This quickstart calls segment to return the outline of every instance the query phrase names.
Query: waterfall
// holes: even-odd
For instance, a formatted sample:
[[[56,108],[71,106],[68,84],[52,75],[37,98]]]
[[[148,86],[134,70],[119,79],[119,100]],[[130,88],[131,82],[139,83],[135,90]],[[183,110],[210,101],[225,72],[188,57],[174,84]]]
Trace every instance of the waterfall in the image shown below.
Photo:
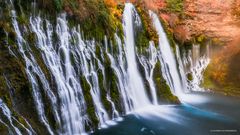
[[[122,45],[121,39],[115,34],[115,38],[117,42],[118,52],[117,57],[118,55],[117,59],[114,59],[113,55],[107,51],[108,50],[106,46],[106,50],[106,51],[109,58],[111,62],[111,66],[115,73],[118,79],[118,86],[120,91],[119,91],[123,100],[124,110],[125,108],[126,113],[131,112],[129,111],[133,109],[133,107],[131,103],[131,99],[129,91],[127,86],[128,82],[127,77],[127,70],[125,68],[125,64],[124,62],[126,58],[125,57],[123,53],[125,52],[125,51]]]
[[[153,80],[153,72],[156,64],[158,60],[158,54],[159,54],[157,50],[157,48],[155,48],[154,43],[155,42],[150,42],[149,47],[147,51],[147,52],[149,55],[148,57],[144,56],[142,56],[140,57],[140,61],[143,67],[144,67],[145,75],[150,87],[152,100],[153,104],[156,105],[158,104],[158,100],[156,92],[155,84]]]
[[[186,74],[190,77],[187,80],[187,87],[188,91],[204,91],[206,90],[200,87],[200,86],[203,80],[203,73],[204,71],[207,67],[210,61],[210,57],[209,52],[210,54],[209,45],[205,45],[207,46],[203,49],[204,51],[201,56],[201,50],[200,45],[194,45],[196,44],[192,45],[192,49],[187,52],[184,53],[183,62],[183,66],[185,69]]]
[[[184,67],[183,60],[182,61],[180,50],[178,45],[176,45],[176,56],[177,58],[179,71],[182,82],[182,85],[185,92],[189,92],[188,85],[188,83],[185,70],[184,71]]]
[[[40,91],[40,87],[36,75],[38,75],[41,82],[44,88],[44,89],[49,97],[50,101],[52,101],[52,104],[55,104],[56,100],[54,95],[50,90],[47,80],[42,71],[38,65],[34,57],[31,53],[31,49],[30,48],[22,36],[22,35],[18,26],[18,23],[17,23],[15,11],[12,11],[12,18],[13,26],[17,35],[17,43],[19,51],[25,61],[26,67],[25,69],[29,80],[31,82],[33,95],[34,100],[37,110],[40,120],[46,127],[49,133],[52,134],[53,134],[53,132],[49,124],[45,115],[45,111],[43,105],[44,107],[42,100]],[[56,114],[57,116],[57,111]]]
[[[157,15],[151,11],[150,10],[150,15],[152,18],[154,27],[156,28],[158,36],[159,36],[159,44],[160,54],[159,58],[161,62],[162,68],[162,72],[168,84],[175,95],[179,95],[183,93],[182,81],[181,81],[178,70],[177,69],[175,56],[173,50],[172,50],[167,38],[166,33],[165,33],[160,21]]]
[[[68,29],[66,25],[65,20],[58,18],[57,33],[60,38],[59,49],[58,51],[55,50],[52,42],[53,26],[46,20],[47,30],[46,35],[43,29],[43,25],[41,20],[38,16],[37,18],[31,18],[30,21],[32,31],[36,33],[37,37],[37,47],[43,51],[42,55],[45,63],[51,72],[56,82],[57,86],[57,91],[60,98],[62,104],[60,108],[61,108],[61,117],[64,124],[64,131],[71,134],[75,133],[84,132],[82,125],[77,123],[85,123],[81,116],[81,110],[85,109],[83,98],[80,85],[72,66],[70,60],[70,46],[68,40],[69,36]],[[81,96],[76,98],[76,95]],[[61,58],[64,57],[64,59]]]
[[[134,6],[130,3],[126,3],[123,15],[123,27],[125,35],[125,38],[126,56],[128,67],[127,71],[129,79],[129,86],[128,88],[131,92],[132,101],[135,108],[139,108],[145,105],[151,104],[150,103],[150,102],[145,91],[144,85],[138,69],[137,66],[135,49],[134,36],[134,30],[133,26],[135,19],[134,21],[133,16],[139,16],[136,14],[134,14]]]
[[[15,31],[17,39],[16,43],[19,54],[25,65],[25,71],[31,88],[33,100],[40,124],[48,134],[59,134],[63,135],[68,134],[85,134],[93,131],[97,128],[105,128],[116,123],[111,120],[117,120],[124,115],[149,105],[158,105],[160,97],[159,87],[155,84],[156,78],[154,78],[156,70],[156,65],[160,63],[159,70],[161,65],[161,72],[158,79],[164,78],[174,94],[178,96],[188,88],[195,90],[200,83],[202,72],[206,67],[209,61],[206,57],[200,57],[199,51],[196,55],[192,56],[192,52],[194,53],[200,50],[192,50],[186,57],[181,58],[180,51],[176,45],[176,58],[160,22],[157,15],[150,11],[153,23],[159,37],[159,45],[154,45],[153,41],[148,42],[150,43],[145,55],[138,52],[135,44],[135,27],[141,25],[141,19],[134,7],[131,3],[126,3],[124,8],[122,24],[124,33],[124,39],[121,39],[119,35],[115,33],[113,39],[106,36],[102,42],[92,39],[84,39],[83,32],[78,25],[70,27],[65,13],[58,15],[55,24],[45,18],[35,14],[29,18],[29,25],[25,26],[18,23],[15,11],[12,11],[12,24]],[[24,134],[23,130],[30,134],[35,134],[30,126],[26,127],[20,123],[17,127],[12,121],[16,121],[7,107],[0,98],[0,111],[7,119],[7,123],[0,115],[0,122],[8,128],[10,134]],[[29,43],[25,35],[28,31],[35,38],[33,43]],[[192,82],[186,79],[186,72],[191,72],[193,78]],[[186,66],[190,63],[194,63],[189,70],[186,70]],[[40,53],[39,60],[35,53],[36,51]],[[10,53],[17,57],[14,53],[10,49]],[[45,103],[46,99],[48,103]]]

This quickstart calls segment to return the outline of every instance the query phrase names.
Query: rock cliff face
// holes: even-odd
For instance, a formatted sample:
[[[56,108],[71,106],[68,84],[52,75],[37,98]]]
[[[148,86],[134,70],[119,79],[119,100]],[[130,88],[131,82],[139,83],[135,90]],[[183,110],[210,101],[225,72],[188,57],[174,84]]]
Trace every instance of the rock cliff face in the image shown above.
[[[240,72],[236,69],[240,66],[237,61],[239,60],[240,46],[240,42],[239,38],[240,34],[240,23],[239,19],[240,13],[239,9],[240,1],[238,0],[184,0],[186,1],[178,0],[174,1],[170,0],[153,0],[149,1],[145,1],[147,7],[155,11],[157,11],[167,25],[166,25],[169,31],[180,44],[188,45],[193,43],[198,44],[205,44],[205,41],[211,41],[212,47],[212,60],[209,65],[205,74],[203,86],[206,88],[208,88],[229,94],[234,95],[239,95],[239,86],[237,82],[239,80]]]
[[[234,1],[235,0],[222,1],[224,0],[196,0],[194,1],[190,0],[186,0],[185,5],[185,13],[190,17],[182,22],[188,27],[191,35],[196,35],[203,34],[211,38],[215,38],[224,43],[227,43],[233,40],[240,34],[240,30],[239,23],[233,16],[231,10],[232,12],[232,8]]]
[[[235,39],[240,33],[240,24],[238,19],[236,19],[236,15],[233,13],[238,7],[234,6],[239,3],[239,1],[233,0],[223,1],[225,0],[186,0],[184,1],[178,0],[178,4],[182,4],[182,10],[180,11],[177,6],[173,6],[169,7],[169,5],[174,4],[176,5],[177,1],[175,3],[170,0],[153,0],[149,1],[146,1],[146,6],[151,9],[159,12],[162,17],[169,25],[175,33],[175,35],[179,40],[183,40],[182,37],[186,37],[186,40],[196,37],[200,35],[205,35],[206,37],[213,38],[220,41],[222,44],[226,44]]]
[[[240,46],[240,42],[239,38],[240,34],[240,25],[237,12],[239,7],[235,5],[239,5],[240,1],[232,0],[225,1],[221,0],[199,0],[192,2],[191,0],[187,0],[185,4],[185,12],[193,18],[184,20],[184,24],[186,24],[190,31],[190,35],[204,35],[208,37],[212,38],[216,45],[225,46],[212,53],[212,60],[207,69],[205,73],[205,80],[203,84],[204,87],[212,89],[218,91],[223,92],[230,95],[240,95],[240,91],[238,83],[238,80],[240,80],[239,64],[237,61],[239,61]]]

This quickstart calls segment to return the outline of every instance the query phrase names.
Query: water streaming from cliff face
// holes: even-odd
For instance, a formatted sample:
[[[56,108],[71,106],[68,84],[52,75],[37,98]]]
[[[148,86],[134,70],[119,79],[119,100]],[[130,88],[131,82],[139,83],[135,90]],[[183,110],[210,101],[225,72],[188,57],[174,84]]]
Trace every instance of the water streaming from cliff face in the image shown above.
[[[140,75],[138,71],[134,41],[133,16],[137,16],[136,12],[132,4],[126,4],[126,7],[124,15],[125,40],[125,44],[123,45],[119,37],[115,34],[115,38],[117,42],[118,54],[114,54],[108,51],[108,42],[107,37],[105,40],[105,47],[98,46],[100,49],[100,56],[98,56],[96,42],[93,40],[83,41],[79,27],[77,27],[70,29],[64,14],[57,18],[57,24],[55,28],[49,21],[38,16],[30,18],[30,29],[37,37],[35,47],[41,51],[41,56],[53,79],[54,84],[56,85],[55,90],[50,86],[50,83],[36,61],[30,46],[28,44],[24,39],[20,30],[13,10],[13,25],[17,34],[19,50],[26,63],[26,70],[29,80],[32,84],[33,96],[38,114],[39,114],[39,118],[50,134],[55,134],[51,126],[48,121],[44,108],[44,104],[42,98],[40,90],[40,85],[43,88],[51,103],[56,122],[59,126],[57,133],[62,134],[84,134],[87,127],[92,120],[89,115],[96,115],[95,116],[99,122],[98,126],[103,128],[110,124],[115,124],[112,122],[107,122],[111,119],[119,117],[119,110],[116,109],[116,105],[112,100],[111,91],[106,84],[105,65],[106,60],[109,59],[113,70],[117,78],[118,86],[117,90],[119,91],[123,108],[123,114],[131,111],[144,105],[150,104]],[[112,115],[108,112],[103,104],[103,97],[110,103],[112,110]],[[92,100],[86,99],[83,91],[87,91],[82,85],[89,85],[89,93]],[[89,114],[87,103],[85,102],[92,102],[93,104],[94,113],[93,114]],[[54,36],[57,36],[57,42],[54,42]],[[104,78],[99,78],[99,73],[101,73]],[[81,77],[85,78],[86,81],[82,80]],[[104,90],[102,92],[102,86]],[[104,55],[105,52],[107,56]]]
[[[177,69],[177,66],[175,57],[174,52],[171,47],[168,41],[166,33],[165,33],[160,21],[157,15],[151,11],[150,10],[150,15],[152,18],[154,27],[156,28],[157,33],[159,37],[159,45],[160,53],[159,58],[161,62],[162,68],[162,72],[167,82],[174,94],[178,96],[184,92],[183,85],[182,87],[182,82],[180,78],[179,73]]]
[[[187,78],[183,62],[181,55],[179,46],[178,45],[174,46],[176,47],[176,56],[178,64],[178,68],[180,76],[182,83],[183,90],[187,93],[188,91],[189,93],[188,84]]]
[[[28,121],[24,121],[24,122],[29,125],[26,125],[29,127],[25,127],[25,125],[24,125],[16,119],[10,110],[7,106],[2,100],[1,98],[0,101],[0,123],[2,123],[6,128],[7,126],[8,132],[11,135],[15,135],[15,134],[19,135],[26,134],[32,135],[34,132],[34,131],[31,126],[26,122]]]
[[[60,15],[57,19],[56,24],[39,16],[31,16],[29,20],[30,23],[29,30],[36,38],[35,44],[29,44],[23,35],[27,31],[27,27],[20,28],[16,18],[15,10],[12,13],[12,24],[17,36],[17,42],[18,50],[25,63],[25,68],[32,90],[32,94],[40,122],[46,129],[49,134],[84,134],[92,131],[96,128],[103,128],[117,123],[110,121],[137,109],[152,105],[158,105],[158,99],[156,85],[154,81],[154,72],[157,62],[161,62],[161,71],[164,77],[174,94],[178,96],[184,92],[187,81],[185,73],[186,59],[181,58],[179,48],[176,46],[176,58],[167,39],[166,35],[156,14],[150,11],[150,15],[159,37],[159,48],[150,40],[149,47],[146,51],[147,55],[144,55],[136,51],[135,40],[135,26],[141,26],[141,20],[137,12],[132,4],[126,3],[123,15],[123,23],[124,37],[123,41],[116,33],[114,36],[115,44],[105,36],[104,43],[100,43],[94,40],[85,40],[82,36],[82,32],[79,25],[71,28],[68,25],[65,14]],[[48,106],[52,113],[55,124],[59,126],[56,129],[51,125],[46,112],[46,105],[43,98],[45,94],[50,103]],[[192,71],[197,80],[202,79],[201,72],[195,72],[200,68],[205,67],[207,63],[200,62],[199,67],[196,63],[196,70]],[[39,63],[34,53],[33,48],[39,51],[41,55],[42,63],[47,69],[48,75]],[[10,123],[11,127],[7,124],[9,128],[13,128],[18,135],[22,133]],[[140,73],[140,69],[139,64],[143,67],[144,73]],[[193,81],[197,86],[200,83]],[[147,82],[149,88],[145,87]],[[3,110],[6,110],[3,103]],[[28,130],[30,135],[32,130]],[[177,68],[177,61],[179,66]]]
[[[53,134],[53,132],[51,128],[48,123],[47,119],[45,115],[44,105],[43,104],[40,91],[40,85],[38,82],[37,78],[39,78],[42,85],[49,98],[49,99],[53,105],[53,108],[55,108],[54,106],[56,102],[55,96],[54,95],[50,90],[49,85],[46,78],[43,73],[41,69],[37,63],[34,57],[31,52],[31,50],[27,43],[22,36],[21,32],[18,25],[16,18],[16,14],[15,11],[12,11],[12,15],[13,17],[12,22],[13,20],[13,26],[17,35],[17,44],[20,52],[22,56],[25,61],[26,67],[25,69],[29,80],[32,86],[32,92],[34,100],[37,110],[40,121],[45,125],[47,129],[50,134]],[[57,117],[57,112],[56,115]]]
[[[83,124],[77,124],[80,123],[84,123],[83,116],[81,116],[81,111],[85,111],[85,105],[82,90],[75,72],[72,67],[70,59],[71,47],[69,43],[69,39],[70,37],[67,25],[65,19],[58,18],[57,22],[58,21],[56,33],[58,34],[60,41],[57,50],[54,47],[52,41],[53,27],[47,20],[46,23],[47,26],[46,35],[43,29],[42,19],[38,17],[36,18],[31,18],[30,21],[32,31],[36,33],[37,37],[37,46],[42,52],[42,56],[45,63],[51,72],[57,85],[57,90],[60,101],[62,105],[60,106],[61,116],[63,123],[65,123],[63,130],[68,133],[72,134],[76,133],[83,132]]]
[[[188,91],[204,91],[206,90],[200,87],[200,86],[203,80],[203,73],[210,61],[210,51],[208,43],[203,50],[204,53],[201,53],[201,50],[200,45],[192,45],[192,49],[187,51],[183,53],[183,66],[185,74],[188,76],[187,81],[187,87]]]
[[[156,89],[156,88],[153,78],[154,80],[153,76],[155,67],[158,60],[158,54],[159,54],[153,42],[150,42],[149,47],[147,51],[149,55],[150,56],[141,56],[140,58],[140,62],[144,68],[145,75],[150,87],[151,92],[152,102],[155,105],[159,104],[158,103],[158,99]]]
[[[129,80],[128,89],[130,90],[132,98],[132,101],[135,108],[139,108],[146,105],[150,104],[144,86],[142,78],[140,75],[137,65],[136,58],[135,48],[134,33],[134,29],[133,24],[134,26],[134,21],[138,21],[141,19],[135,19],[132,17],[137,17],[139,18],[135,11],[134,7],[131,3],[127,3],[125,6],[125,9],[123,15],[123,27],[125,35],[125,39],[126,57],[128,66],[127,69],[128,76]],[[141,22],[137,22],[135,23],[139,23]]]
[[[109,58],[111,62],[111,66],[114,71],[116,76],[117,76],[118,80],[118,85],[119,91],[121,95],[124,108],[124,110],[127,112],[125,113],[131,112],[129,111],[133,109],[133,106],[131,102],[131,98],[130,93],[127,86],[128,86],[129,81],[125,78],[127,78],[127,69],[125,67],[126,63],[123,61],[126,61],[125,55],[124,51],[125,52],[123,45],[120,38],[115,34],[115,38],[117,42],[117,46],[118,52],[117,56],[119,56],[115,59],[113,55],[114,54],[112,54],[107,51],[106,51]]]

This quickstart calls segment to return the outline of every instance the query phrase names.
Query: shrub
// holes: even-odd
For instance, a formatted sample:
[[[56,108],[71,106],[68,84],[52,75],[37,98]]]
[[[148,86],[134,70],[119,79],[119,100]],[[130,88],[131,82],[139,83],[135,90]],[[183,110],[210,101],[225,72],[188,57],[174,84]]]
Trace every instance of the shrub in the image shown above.
[[[166,0],[167,6],[167,10],[171,12],[175,12],[182,13],[183,11],[183,0]]]

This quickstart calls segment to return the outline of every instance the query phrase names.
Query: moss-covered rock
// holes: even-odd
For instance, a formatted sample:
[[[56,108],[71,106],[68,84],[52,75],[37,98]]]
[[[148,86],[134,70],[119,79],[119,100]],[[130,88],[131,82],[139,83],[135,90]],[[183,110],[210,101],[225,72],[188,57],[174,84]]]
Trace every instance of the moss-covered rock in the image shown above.
[[[153,26],[153,24],[147,9],[146,8],[141,1],[136,3],[136,8],[139,15],[141,19],[142,25],[140,28],[135,29],[136,31],[136,40],[135,38],[137,48],[139,52],[144,53],[146,53],[145,52],[149,46],[149,41],[153,41],[155,44],[156,46],[158,43],[158,36],[156,31]]]
[[[105,34],[109,37],[114,37],[114,33],[117,32],[123,33],[122,31],[121,18],[122,6],[118,6],[117,4],[108,4],[107,1],[103,0],[81,0],[77,2],[72,0],[64,0],[63,3],[64,10],[68,13],[68,17],[76,23],[81,25],[81,30],[83,30],[86,39],[90,39],[94,38],[99,41],[103,41],[104,39]],[[78,10],[81,9],[81,11]]]
[[[81,85],[82,87],[85,100],[85,101],[87,104],[87,109],[86,111],[88,112],[86,112],[91,122],[89,124],[91,125],[86,125],[86,127],[88,131],[94,129],[96,129],[98,126],[99,120],[96,115],[95,110],[95,108],[92,97],[90,92],[91,88],[88,82],[84,76],[82,76],[80,77]]]
[[[179,99],[175,96],[172,93],[169,86],[167,84],[165,80],[162,75],[161,70],[161,66],[159,61],[158,61],[154,69],[154,73],[153,78],[156,85],[156,89],[159,101],[160,104],[169,103],[180,103]]]
[[[118,81],[113,69],[111,67],[111,62],[106,53],[104,53],[105,60],[105,64],[104,62],[106,76],[107,88],[109,90],[109,94],[111,98],[111,99],[115,104],[116,109],[120,112],[124,112],[124,111],[123,107],[121,103],[122,103],[122,98],[120,92],[119,94]]]
[[[31,86],[28,81],[25,69],[25,63],[18,52],[16,42],[16,34],[11,26],[10,22],[3,22],[0,26],[0,62],[1,60],[0,67],[0,79],[1,83],[0,88],[0,97],[7,105],[14,114],[17,119],[22,120],[20,116],[20,115],[25,117],[31,124],[34,129],[36,129],[36,132],[39,133],[42,131],[45,131],[45,129],[40,123],[38,119],[37,113],[35,109],[32,94]],[[10,53],[10,48],[14,55]],[[29,110],[33,110],[30,113]]]
[[[0,133],[4,135],[5,135],[9,134],[8,129],[4,124],[0,123]]]
[[[190,81],[194,80],[193,79],[193,77],[191,73],[188,73],[187,75],[187,79]]]
[[[112,109],[111,104],[107,99],[107,93],[108,93],[105,83],[107,82],[105,82],[103,74],[101,70],[98,70],[97,75],[98,73],[99,88],[100,86],[101,99],[103,104],[105,108],[108,113],[109,114],[113,114],[113,113]]]

